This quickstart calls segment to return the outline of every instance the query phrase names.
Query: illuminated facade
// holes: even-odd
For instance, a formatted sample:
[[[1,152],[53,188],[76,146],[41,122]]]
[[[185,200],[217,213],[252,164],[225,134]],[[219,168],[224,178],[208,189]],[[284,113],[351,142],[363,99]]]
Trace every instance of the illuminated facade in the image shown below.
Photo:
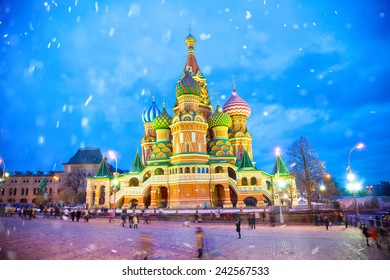
[[[124,174],[112,173],[105,159],[103,159],[96,176],[87,179],[87,194],[86,201],[90,206],[101,207],[116,207],[128,208],[133,206],[155,208],[192,208],[205,205],[212,207],[237,207],[275,205],[279,204],[279,195],[282,194],[284,199],[293,205],[297,204],[297,192],[294,178],[289,173],[280,156],[277,155],[274,171],[270,173],[255,168],[252,150],[252,136],[247,127],[246,123],[251,114],[251,108],[239,95],[233,84],[232,94],[222,108],[218,104],[214,112],[210,100],[206,80],[202,74],[196,60],[194,48],[196,41],[190,34],[185,40],[188,49],[185,67],[175,89],[176,100],[172,116],[168,112],[164,104],[161,111],[153,100],[152,105],[143,112],[142,119],[144,126],[144,135],[141,141],[142,153],[137,152],[132,166],[129,172]],[[284,186],[283,193],[278,190],[279,186]]]

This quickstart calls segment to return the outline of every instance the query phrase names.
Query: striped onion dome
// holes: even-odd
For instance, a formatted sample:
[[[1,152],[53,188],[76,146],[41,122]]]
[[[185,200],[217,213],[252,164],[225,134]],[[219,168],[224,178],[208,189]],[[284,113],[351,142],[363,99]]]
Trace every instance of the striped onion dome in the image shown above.
[[[181,78],[178,82],[176,86],[176,97],[180,96],[184,94],[194,94],[200,96],[201,92],[201,89],[199,83],[194,80],[189,72],[190,71],[186,71],[184,77]]]
[[[153,100],[152,105],[143,112],[142,116],[142,120],[144,123],[147,122],[152,122],[154,118],[156,118],[161,112],[160,110],[156,105],[153,97]]]
[[[162,112],[153,120],[153,127],[155,130],[162,129],[169,129],[169,127],[171,123],[171,117],[167,112],[164,105]]]
[[[219,126],[223,126],[230,127],[232,123],[232,121],[230,117],[227,113],[224,113],[219,105],[218,104],[214,114],[211,116],[208,122],[210,128],[216,127]]]
[[[223,107],[223,112],[227,113],[230,116],[235,116],[235,115],[239,116],[243,116],[247,118],[251,115],[251,109],[247,102],[239,96],[236,90],[235,86],[233,86],[233,90],[232,95],[227,101]]]

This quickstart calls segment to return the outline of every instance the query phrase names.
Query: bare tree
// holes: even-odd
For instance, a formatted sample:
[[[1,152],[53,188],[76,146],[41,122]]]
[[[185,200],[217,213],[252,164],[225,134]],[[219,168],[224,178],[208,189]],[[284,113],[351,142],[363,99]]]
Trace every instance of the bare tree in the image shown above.
[[[321,183],[324,178],[326,174],[325,169],[325,162],[320,161],[318,154],[314,150],[309,140],[305,137],[301,136],[299,139],[295,140],[289,149],[287,153],[289,157],[288,162],[290,166],[290,172],[293,173],[296,178],[297,187],[301,194],[307,196],[308,206],[312,210],[311,200],[311,196],[314,191],[316,191],[316,187]]]
[[[59,197],[66,203],[72,203],[76,204],[85,202],[86,188],[85,170],[81,166],[73,167],[71,173],[64,173],[63,183],[59,190]]]

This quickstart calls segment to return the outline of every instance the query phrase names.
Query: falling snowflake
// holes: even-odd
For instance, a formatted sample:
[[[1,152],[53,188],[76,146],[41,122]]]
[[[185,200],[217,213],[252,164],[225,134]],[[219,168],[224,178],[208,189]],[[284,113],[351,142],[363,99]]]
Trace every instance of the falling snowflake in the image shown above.
[[[112,249],[111,252],[116,254],[117,252],[117,250]]]
[[[245,17],[248,21],[252,16],[250,11],[246,11],[246,16]]]

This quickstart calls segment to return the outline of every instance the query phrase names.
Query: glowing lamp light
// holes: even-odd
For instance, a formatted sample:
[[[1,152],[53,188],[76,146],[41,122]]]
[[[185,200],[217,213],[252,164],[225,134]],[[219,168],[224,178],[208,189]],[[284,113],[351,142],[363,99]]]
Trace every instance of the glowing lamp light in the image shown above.
[[[347,185],[347,189],[354,192],[360,190],[361,188],[361,184],[359,183],[350,183]]]
[[[354,181],[356,177],[355,176],[353,173],[349,173],[347,176],[347,179],[350,181]]]
[[[358,143],[356,146],[357,149],[362,149],[364,146],[364,144],[362,143]]]
[[[323,191],[327,188],[323,185],[321,185],[320,188],[321,191]]]
[[[275,148],[275,155],[278,156],[280,155],[281,151],[280,147],[276,147],[278,148]]]
[[[278,187],[282,188],[283,190],[286,186],[286,182],[282,180],[279,180],[277,183]]]
[[[116,153],[114,151],[110,150],[109,152],[108,150],[108,154],[111,159],[116,159]]]

